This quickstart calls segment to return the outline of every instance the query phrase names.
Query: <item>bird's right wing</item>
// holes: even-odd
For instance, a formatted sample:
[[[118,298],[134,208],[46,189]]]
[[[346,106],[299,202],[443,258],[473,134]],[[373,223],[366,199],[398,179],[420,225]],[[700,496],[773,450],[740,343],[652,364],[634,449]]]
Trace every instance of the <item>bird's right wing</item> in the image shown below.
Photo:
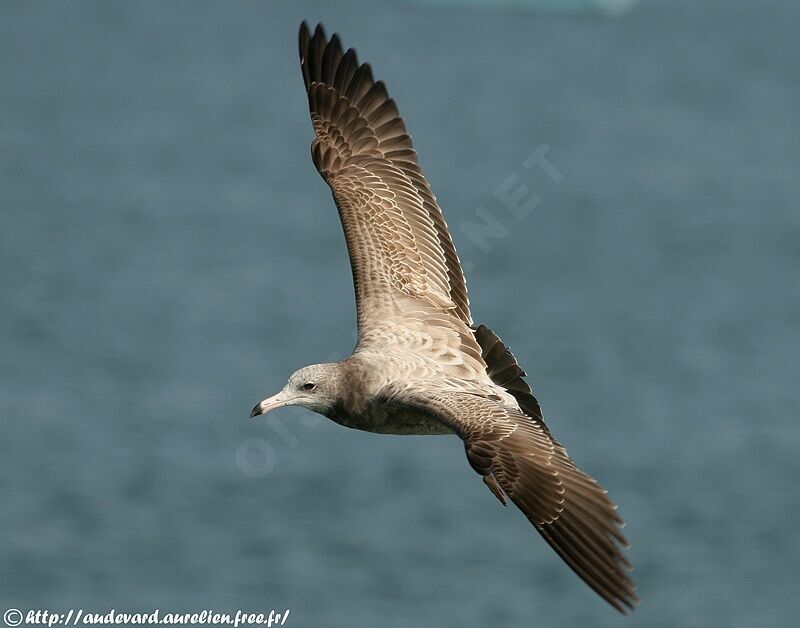
[[[553,439],[544,423],[489,397],[468,393],[425,389],[423,384],[387,388],[384,402],[437,418],[463,439],[469,463],[496,496],[505,504],[505,494],[510,498],[563,560],[593,589],[621,613],[633,608],[638,599],[633,582],[628,575],[631,566],[620,548],[628,545],[620,530],[623,522],[605,491],[594,479],[576,467],[563,447]]]
[[[416,153],[395,104],[381,81],[374,81],[368,64],[360,65],[352,48],[343,53],[337,34],[328,41],[320,25],[311,36],[304,22],[299,37],[301,64],[316,138],[312,145],[312,157],[317,168],[332,190],[345,233],[354,279],[360,332],[390,318],[414,317],[420,311],[439,320],[454,322],[469,344],[473,342],[465,332],[471,321],[466,286],[460,263],[441,211],[418,164]]]

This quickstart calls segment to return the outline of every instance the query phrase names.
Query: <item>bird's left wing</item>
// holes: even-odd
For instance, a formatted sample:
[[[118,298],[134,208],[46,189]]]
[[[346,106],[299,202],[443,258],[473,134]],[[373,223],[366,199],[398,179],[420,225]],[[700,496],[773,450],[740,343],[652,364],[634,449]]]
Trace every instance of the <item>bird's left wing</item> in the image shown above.
[[[623,522],[605,491],[594,479],[576,467],[564,448],[553,439],[543,422],[484,395],[433,389],[423,384],[388,387],[383,396],[384,403],[418,412],[436,418],[452,429],[464,442],[468,461],[495,495],[505,504],[505,494],[510,498],[563,560],[596,592],[620,612],[631,609],[638,600],[634,584],[627,573],[631,567],[620,548],[628,545],[620,530]]]

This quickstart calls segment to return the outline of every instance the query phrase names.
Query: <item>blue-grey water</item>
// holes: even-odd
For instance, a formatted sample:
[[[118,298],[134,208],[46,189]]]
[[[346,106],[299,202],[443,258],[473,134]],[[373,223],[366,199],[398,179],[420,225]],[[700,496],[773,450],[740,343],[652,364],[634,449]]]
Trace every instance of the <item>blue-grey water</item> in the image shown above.
[[[800,425],[800,4],[792,0],[644,0],[627,12],[526,10],[521,3],[397,2],[4,2],[0,22],[0,413],[0,608],[109,610],[292,609],[287,626],[787,627],[800,615]],[[377,436],[348,430],[303,411],[282,410],[267,420],[249,421],[248,410],[303,364],[345,356],[353,346],[355,324],[350,270],[335,208],[309,157],[311,131],[296,55],[296,29],[302,18],[324,22],[369,60],[398,102],[469,271],[473,313],[507,340],[529,373],[552,429],[579,463],[607,486],[625,516],[643,604],[630,618],[619,617],[569,571],[514,509],[502,509],[469,467],[457,439]],[[539,148],[553,168],[525,167],[526,158]],[[516,194],[528,213],[508,211],[502,190]],[[492,233],[476,234],[474,225],[488,220]]]

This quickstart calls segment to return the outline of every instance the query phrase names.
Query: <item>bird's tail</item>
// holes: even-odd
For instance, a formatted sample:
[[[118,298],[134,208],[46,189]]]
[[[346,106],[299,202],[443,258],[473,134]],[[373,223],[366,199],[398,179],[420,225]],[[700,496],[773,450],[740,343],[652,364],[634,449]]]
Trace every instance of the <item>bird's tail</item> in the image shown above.
[[[514,396],[523,412],[533,418],[539,419],[543,418],[540,406],[527,382],[523,379],[526,375],[514,356],[508,348],[496,334],[486,326],[482,324],[472,329],[474,336],[481,348],[482,357],[487,367],[487,373],[492,381]]]

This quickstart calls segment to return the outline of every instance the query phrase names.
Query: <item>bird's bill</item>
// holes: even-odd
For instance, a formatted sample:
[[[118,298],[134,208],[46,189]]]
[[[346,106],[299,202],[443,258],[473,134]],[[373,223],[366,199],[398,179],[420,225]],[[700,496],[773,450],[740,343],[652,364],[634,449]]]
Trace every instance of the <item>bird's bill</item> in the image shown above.
[[[277,408],[288,405],[280,392],[278,394],[263,400],[254,407],[250,415],[251,418],[265,414]]]

